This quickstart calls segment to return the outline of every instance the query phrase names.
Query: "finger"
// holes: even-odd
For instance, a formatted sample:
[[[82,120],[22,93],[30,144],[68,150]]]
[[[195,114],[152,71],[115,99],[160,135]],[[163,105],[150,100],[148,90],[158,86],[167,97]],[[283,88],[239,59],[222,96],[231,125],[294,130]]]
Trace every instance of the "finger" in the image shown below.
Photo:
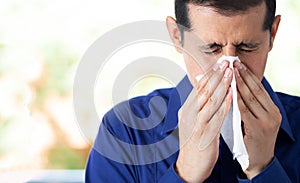
[[[245,103],[241,97],[241,96],[238,92],[237,98],[238,96],[238,104],[241,114],[241,118],[243,123],[242,128],[243,133],[245,136],[244,140],[248,138],[248,139],[253,136],[251,133],[252,131],[255,132],[254,128],[255,128],[258,126],[253,123],[252,123],[255,119],[255,118],[245,104]],[[252,122],[249,122],[250,121]]]
[[[208,87],[209,88],[202,89],[200,93],[205,93],[203,94],[199,94],[199,91],[195,88],[193,88],[186,101],[178,113],[179,124],[178,125],[182,132],[180,133],[185,136],[183,137],[188,137],[192,135],[197,128],[196,125],[197,120],[194,119],[197,118],[199,111],[205,104],[215,90],[215,87],[209,87],[208,86],[208,85],[212,86],[213,85],[218,86],[220,82],[219,80],[222,80],[224,74],[224,70],[228,66],[228,62],[224,62],[223,65],[218,64],[212,69],[209,72],[205,77],[201,79],[199,83],[204,87]],[[211,117],[208,117],[206,123],[210,118]],[[227,91],[224,91],[224,97],[226,92]],[[185,115],[184,117],[184,118],[181,116]],[[200,124],[198,127],[201,126]],[[198,123],[201,124],[201,122]]]
[[[194,88],[189,95],[187,99],[183,105],[178,112],[178,126],[181,133],[184,137],[184,139],[186,139],[191,136],[192,133],[196,123],[196,120],[195,119],[198,114],[198,106],[200,105],[200,101],[198,99],[198,93]]]
[[[239,92],[237,92],[237,95],[238,105],[241,115],[241,117],[244,122],[249,121],[253,121],[255,118],[255,116],[253,116],[252,112],[249,110],[241,96]]]
[[[198,91],[194,88],[193,88],[188,97],[184,103],[182,107],[182,108],[186,108],[188,111],[182,111],[184,115],[184,112],[188,112],[189,110],[190,114],[191,112],[197,114],[198,112],[198,106],[204,105],[199,102],[201,101],[197,99],[199,98],[198,95]],[[194,109],[196,110],[193,110]]]
[[[203,107],[208,99],[212,94],[214,92],[214,86],[217,86],[222,78],[225,66],[226,67],[228,67],[228,63],[224,62],[223,64],[217,64],[197,83],[198,85],[193,88],[187,99],[184,104],[178,112],[179,126],[185,132],[184,136],[190,135],[191,134],[194,127],[196,121],[195,118],[198,114],[199,110]],[[182,120],[182,115],[185,115],[183,119]],[[207,87],[209,86],[213,86],[213,87]],[[202,90],[200,92],[198,90]],[[201,92],[202,94],[198,94]],[[203,88],[206,87],[208,88]],[[189,124],[184,124],[187,123]]]
[[[228,62],[224,62],[221,64],[217,63],[211,70],[202,77],[200,81],[196,83],[196,85],[192,90],[184,104],[187,108],[192,108],[192,106],[197,106],[200,110],[212,94],[214,89],[218,85],[224,74],[225,69],[228,67]],[[207,87],[207,85],[211,86],[207,88],[204,87]]]
[[[219,87],[220,83],[225,82],[227,82],[226,87],[227,85],[226,90],[227,90],[229,86],[229,79],[231,82],[231,74],[229,69],[228,71],[226,70],[230,68],[228,68],[228,62],[226,61],[224,61],[222,66],[216,71],[214,75],[210,77],[206,85],[199,91],[198,92],[198,100],[199,100],[201,104],[198,109],[198,111],[201,111],[202,109],[206,104],[207,103],[212,104],[216,104],[219,106],[223,98],[221,100],[217,100],[222,97],[221,96],[224,97],[225,97],[226,92],[223,87],[223,92],[221,92],[220,87],[217,91],[218,94],[223,94],[220,96],[216,96],[216,94],[214,95],[216,92],[217,87]],[[208,113],[211,115],[215,112],[211,113]],[[226,75],[226,71],[227,71],[227,77]],[[213,95],[215,96],[213,97],[212,97]],[[216,110],[217,109],[213,110],[216,111]]]
[[[232,71],[230,68],[227,68],[222,80],[222,82],[220,82],[218,86],[214,91],[214,92],[211,97],[210,96],[207,102],[198,115],[200,119],[199,121],[208,122],[220,107],[222,102],[223,101],[225,97],[231,82],[233,76]],[[197,128],[198,128],[197,124],[196,127]]]
[[[221,62],[223,63],[217,63],[205,74],[201,77],[201,78],[196,84],[195,88],[199,91],[206,86],[208,82],[217,71],[218,74],[218,71],[224,72],[225,70],[229,65],[230,64],[226,61]]]
[[[247,69],[245,65],[241,63],[238,63],[237,66],[238,66],[238,70],[245,83],[248,87],[250,91],[264,109],[267,112],[271,105],[272,106],[271,98],[270,97],[261,83],[257,77],[248,69]]]
[[[240,70],[237,70],[235,67],[235,72],[237,87],[238,92],[239,92],[241,97],[247,108],[255,117],[256,118],[259,116],[264,115],[265,111],[264,107],[261,104],[258,100],[253,94],[250,90],[247,84],[245,83],[244,78],[242,78]]]
[[[201,151],[207,148],[212,142],[219,133],[220,135],[220,130],[226,116],[230,109],[231,104],[232,100],[232,91],[230,87],[226,96],[226,97],[222,103],[222,104],[218,110],[207,125],[206,126],[200,139],[199,150]]]

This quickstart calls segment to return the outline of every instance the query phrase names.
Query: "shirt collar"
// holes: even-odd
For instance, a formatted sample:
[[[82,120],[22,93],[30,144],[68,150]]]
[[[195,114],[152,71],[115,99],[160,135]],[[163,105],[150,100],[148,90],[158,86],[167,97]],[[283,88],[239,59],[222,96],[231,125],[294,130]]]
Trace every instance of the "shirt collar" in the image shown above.
[[[184,103],[192,89],[192,86],[187,76],[185,76],[179,83],[171,92],[170,97],[168,104],[168,108],[165,120],[163,125],[162,132],[163,133],[167,133],[177,128],[178,122],[178,118],[177,113],[180,108]],[[280,100],[268,82],[265,78],[263,78],[262,83],[264,87],[270,96],[272,100],[279,109],[281,113],[282,116],[281,129],[283,129],[294,142],[296,140],[295,139],[289,122],[284,108]]]

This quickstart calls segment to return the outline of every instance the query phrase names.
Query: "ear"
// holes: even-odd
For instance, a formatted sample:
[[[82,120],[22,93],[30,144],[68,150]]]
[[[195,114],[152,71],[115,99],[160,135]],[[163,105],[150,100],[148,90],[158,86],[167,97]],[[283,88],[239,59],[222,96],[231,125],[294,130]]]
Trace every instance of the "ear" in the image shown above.
[[[281,19],[281,15],[277,15],[274,20],[272,27],[271,37],[270,50],[272,50],[274,41],[277,33],[278,29]]]
[[[182,44],[181,40],[182,42],[180,31],[177,25],[176,20],[172,17],[168,16],[166,19],[166,24],[169,34],[170,37],[176,49],[179,53],[182,53]]]

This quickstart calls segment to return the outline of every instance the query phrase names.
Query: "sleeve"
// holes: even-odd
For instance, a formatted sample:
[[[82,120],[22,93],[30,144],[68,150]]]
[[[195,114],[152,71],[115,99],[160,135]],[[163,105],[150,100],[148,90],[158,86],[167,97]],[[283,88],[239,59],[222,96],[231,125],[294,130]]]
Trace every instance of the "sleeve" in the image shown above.
[[[99,183],[148,182],[182,182],[175,172],[173,162],[176,153],[169,159],[164,159],[160,162],[159,155],[170,155],[169,152],[171,148],[166,148],[173,146],[177,151],[177,145],[178,141],[176,137],[169,135],[167,140],[161,145],[158,146],[163,148],[163,150],[158,152],[158,148],[156,135],[158,130],[161,130],[161,126],[158,125],[148,130],[141,130],[133,128],[127,124],[131,123],[135,123],[139,124],[136,118],[143,119],[149,116],[145,115],[145,101],[142,106],[135,103],[129,106],[122,103],[112,109],[104,116],[89,156],[88,162],[86,166],[85,182]],[[133,115],[132,106],[137,106],[135,110]],[[146,121],[140,120],[141,124]]]
[[[119,159],[125,157],[120,155],[122,151],[130,158],[132,153],[130,150],[125,148],[119,143],[117,135],[123,134],[125,136],[126,133],[124,128],[117,126],[112,126],[116,120],[112,114],[109,113],[105,115],[99,128],[99,130],[90,153],[85,172],[85,183],[120,183],[137,182],[136,177],[136,167],[133,165],[122,163],[122,159]],[[115,129],[117,131],[111,131]]]
[[[92,149],[90,153],[89,159],[86,167],[85,176],[85,182],[88,183],[113,183],[117,182],[119,183],[136,182],[133,175],[129,172],[132,172],[132,167],[131,167],[124,165],[119,164],[121,163],[114,162],[104,157],[100,154],[94,149]]]
[[[246,179],[242,179],[238,178],[239,183],[264,183],[268,182],[277,183],[292,183],[292,182],[285,171],[280,163],[276,157],[275,157],[273,161],[259,174],[256,176],[251,180]]]
[[[158,182],[159,183],[171,183],[169,182],[176,183],[183,183],[183,182],[180,178],[176,172],[174,167],[175,165],[176,164],[172,164],[168,170],[166,172],[160,179]]]

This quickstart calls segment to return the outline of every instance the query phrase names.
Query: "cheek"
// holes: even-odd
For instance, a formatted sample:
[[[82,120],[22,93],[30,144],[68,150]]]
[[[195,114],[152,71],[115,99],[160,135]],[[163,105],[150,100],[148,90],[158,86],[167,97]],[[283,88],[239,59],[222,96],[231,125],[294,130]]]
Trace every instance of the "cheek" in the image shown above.
[[[196,81],[195,79],[198,75],[203,73],[202,69],[201,68],[193,58],[186,54],[183,54],[184,61],[186,66],[187,74],[193,86]]]
[[[245,56],[239,59],[241,59],[241,60],[252,73],[260,80],[262,80],[264,73],[267,59],[267,55],[253,55],[251,56]]]
[[[216,62],[217,60],[217,58],[213,57],[201,56],[198,54],[196,59],[194,54],[193,57],[188,54],[183,54],[184,59],[187,71],[187,74],[192,85],[195,86],[196,81],[197,83],[196,77],[199,75],[203,75],[211,69]]]
[[[211,69],[216,62],[218,58],[214,56],[210,56],[203,54],[195,52],[191,52],[189,53],[183,54],[183,55],[188,72],[193,75],[196,76],[200,74],[204,74]],[[192,53],[194,54],[189,54]]]

